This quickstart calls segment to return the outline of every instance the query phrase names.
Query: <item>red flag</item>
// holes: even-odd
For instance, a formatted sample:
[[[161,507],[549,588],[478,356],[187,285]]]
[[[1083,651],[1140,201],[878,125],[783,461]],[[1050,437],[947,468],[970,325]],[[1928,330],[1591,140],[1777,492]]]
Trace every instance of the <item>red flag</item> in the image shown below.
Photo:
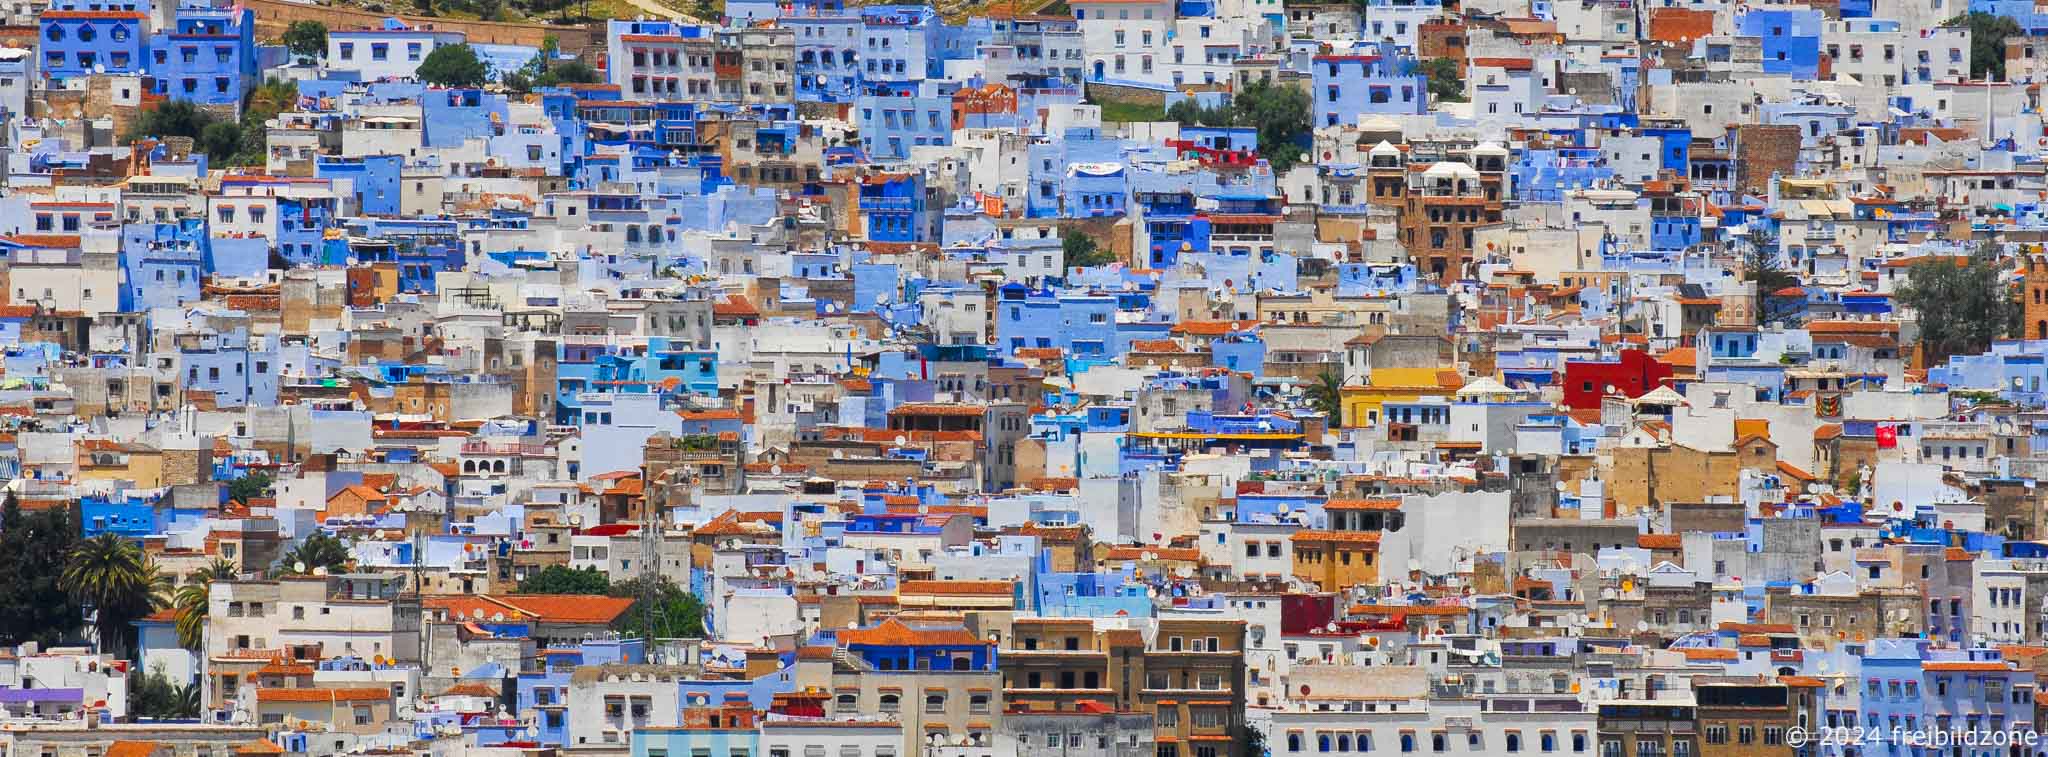
[[[1875,434],[1878,448],[1883,449],[1895,448],[1898,443],[1898,435],[1896,427],[1891,424],[1878,424]]]

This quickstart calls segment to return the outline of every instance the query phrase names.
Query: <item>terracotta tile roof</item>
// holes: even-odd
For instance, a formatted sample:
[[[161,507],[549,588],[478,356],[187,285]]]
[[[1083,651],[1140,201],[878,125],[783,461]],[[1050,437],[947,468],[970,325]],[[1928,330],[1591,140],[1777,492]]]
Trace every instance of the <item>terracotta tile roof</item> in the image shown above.
[[[267,688],[257,690],[257,698],[259,702],[304,703],[311,702],[344,702],[386,700],[392,698],[392,692],[386,688],[361,687],[363,688],[321,688],[289,689]]]
[[[982,416],[986,411],[985,407],[972,405],[945,403],[905,403],[889,410],[889,415],[928,415],[974,417]]]
[[[3,237],[7,240],[27,247],[44,248],[75,248],[81,245],[81,235],[45,234],[15,234]],[[71,13],[67,11],[47,11],[42,14],[42,18],[62,17],[58,14]],[[139,18],[141,14],[134,14]]]
[[[762,314],[745,296],[734,296],[713,303],[713,315],[718,316],[747,317],[758,317]]]
[[[474,682],[453,685],[430,698],[461,696],[492,698],[498,697],[498,692],[483,684]]]
[[[697,536],[720,536],[757,535],[757,531],[743,525],[752,522],[764,522],[781,523],[781,513],[743,513],[732,509],[713,517],[710,521],[696,527],[692,533]]]
[[[963,646],[987,645],[992,643],[977,637],[963,626],[924,626],[914,627],[892,616],[871,628],[842,630],[837,633],[838,640],[845,646]]]
[[[159,749],[159,743],[154,741],[118,740],[111,743],[104,753],[105,757],[147,757]]]
[[[1682,548],[1682,534],[1661,534],[1640,534],[1637,538],[1638,546],[1645,549],[1662,550],[1672,550]]]
[[[1679,650],[1687,660],[1733,661],[1738,658],[1737,650],[1721,648],[1684,648]]]
[[[1329,511],[1392,511],[1401,509],[1401,499],[1331,499],[1324,504],[1324,510]]]
[[[1776,465],[1779,472],[1784,475],[1803,482],[1812,482],[1818,480],[1814,475],[1788,463],[1780,460]]]
[[[1199,550],[1194,548],[1152,547],[1134,546],[1114,546],[1107,549],[1104,560],[1145,560],[1145,555],[1150,554],[1153,560],[1199,562],[1201,558]]]
[[[923,594],[961,596],[979,595],[1002,596],[1012,596],[1014,591],[1014,584],[1006,581],[930,580],[904,580],[899,585],[898,594]]]
[[[1254,320],[1227,320],[1225,321],[1183,321],[1172,328],[1169,333],[1208,336],[1223,336],[1236,331],[1251,331],[1259,326],[1261,322]]]
[[[261,755],[280,755],[286,753],[282,747],[266,739],[245,743],[235,748],[236,754]]]
[[[1378,544],[1381,535],[1377,532],[1366,532],[1308,529],[1298,531],[1290,536],[1290,540],[1296,542],[1335,542],[1359,544]]]
[[[1930,672],[2006,672],[2012,669],[2007,663],[2000,661],[1930,661],[1923,662],[1923,671]]]

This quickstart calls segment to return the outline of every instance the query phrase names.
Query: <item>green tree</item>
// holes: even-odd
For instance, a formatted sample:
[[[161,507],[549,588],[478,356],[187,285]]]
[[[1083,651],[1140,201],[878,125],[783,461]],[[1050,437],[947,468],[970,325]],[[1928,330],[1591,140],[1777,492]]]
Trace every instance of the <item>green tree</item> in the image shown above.
[[[1971,36],[1971,49],[1970,54],[1971,76],[1975,79],[2005,81],[2005,41],[2007,37],[2024,34],[2019,24],[2010,17],[1982,12],[1971,12],[1964,15],[1955,17],[1943,24],[1948,27],[1967,27]]]
[[[203,153],[215,162],[226,161],[239,149],[239,132],[234,124],[222,121],[219,117],[188,100],[172,99],[161,103],[131,122],[128,137],[131,142],[143,139],[160,139],[168,137],[184,137],[193,140],[195,150]]]
[[[638,578],[612,584],[609,594],[614,597],[635,597],[637,602],[614,624],[613,629],[624,635],[646,639],[675,638],[701,638],[704,634],[702,603],[696,596],[687,592],[665,577],[658,577],[651,590],[643,593],[644,579]],[[645,605],[651,601],[655,604],[650,614]]]
[[[175,611],[175,626],[181,645],[188,650],[202,651],[204,636],[210,613],[209,604],[211,586],[215,581],[235,579],[240,571],[234,562],[223,558],[215,558],[212,562],[194,572],[186,584],[177,588],[172,598],[172,606]]]
[[[181,686],[171,680],[159,665],[146,674],[137,674],[131,678],[128,695],[129,718],[172,719],[193,719],[201,716],[200,688],[195,681]]]
[[[1284,171],[1300,161],[1306,151],[1302,143],[1313,131],[1313,122],[1309,111],[1312,104],[1307,93],[1298,87],[1273,85],[1263,80],[1253,80],[1233,96],[1228,106],[1217,108],[1206,108],[1188,99],[1179,100],[1166,110],[1166,117],[1184,125],[1249,127],[1256,129],[1259,154],[1269,162],[1275,171]]]
[[[328,29],[322,22],[310,20],[299,20],[290,24],[282,36],[282,41],[289,51],[303,60],[312,60],[324,57],[327,47]]]
[[[1931,364],[1953,355],[1983,353],[2001,335],[2019,333],[2023,305],[2003,279],[1996,242],[1985,242],[1961,265],[1949,258],[1926,259],[1909,269],[1907,282],[1895,292],[1895,300],[1915,312],[1926,360]]]
[[[280,113],[296,108],[300,92],[296,83],[273,79],[251,90],[245,98],[239,127],[237,149],[231,162],[240,165],[260,165],[266,161],[267,139],[270,120]]]
[[[1425,75],[1430,99],[1434,102],[1466,102],[1465,84],[1461,75],[1458,62],[1446,57],[1439,57],[1424,61],[1417,65],[1416,72]]]
[[[1116,261],[1115,255],[1109,251],[1101,249],[1092,236],[1075,231],[1062,235],[1063,266],[1067,269],[1093,267]]]
[[[560,565],[552,565],[518,583],[517,592],[523,594],[560,594],[605,595],[611,590],[611,584],[607,575],[593,568],[575,569]]]
[[[1302,142],[1314,131],[1310,112],[1312,103],[1307,93],[1299,87],[1274,85],[1260,78],[1249,83],[1233,97],[1231,105],[1236,125],[1256,127],[1259,154],[1267,160],[1275,172],[1284,172],[1300,161],[1307,151]]]
[[[134,633],[133,623],[161,606],[167,581],[137,544],[112,533],[104,533],[78,543],[73,549],[61,577],[62,584],[81,604],[91,608],[100,651],[120,655],[130,649],[129,637]]]
[[[340,572],[349,569],[354,563],[353,555],[345,542],[323,531],[315,531],[279,560],[280,573],[300,575],[311,574],[315,571]]]
[[[1742,250],[1743,279],[1755,283],[1756,295],[1762,307],[1761,315],[1763,322],[1775,322],[1787,318],[1804,302],[1804,292],[1796,296],[1779,296],[1779,291],[1800,286],[1801,282],[1798,275],[1783,267],[1777,238],[1760,226],[1753,226],[1744,239]]]
[[[1233,125],[1233,115],[1228,107],[1212,108],[1205,107],[1192,98],[1184,98],[1165,110],[1166,119],[1177,121],[1184,126],[1224,127]]]
[[[47,646],[58,644],[80,627],[83,613],[80,605],[62,585],[60,578],[72,547],[77,541],[78,528],[67,508],[55,507],[24,514],[12,493],[0,505],[0,643],[10,647],[31,640]]]
[[[1305,397],[1313,408],[1326,415],[1333,426],[1342,426],[1342,389],[1345,383],[1342,373],[1335,367],[1328,367],[1323,370],[1305,390]]]
[[[273,479],[267,473],[258,471],[245,475],[230,482],[228,488],[228,496],[230,500],[244,502],[267,496]]]
[[[428,54],[417,70],[417,77],[422,81],[441,87],[462,88],[480,87],[489,80],[489,69],[468,44],[455,44],[438,47]]]
[[[543,86],[554,86],[566,84],[594,84],[602,82],[602,76],[594,67],[579,59],[565,62],[553,67],[549,72],[550,77]]]

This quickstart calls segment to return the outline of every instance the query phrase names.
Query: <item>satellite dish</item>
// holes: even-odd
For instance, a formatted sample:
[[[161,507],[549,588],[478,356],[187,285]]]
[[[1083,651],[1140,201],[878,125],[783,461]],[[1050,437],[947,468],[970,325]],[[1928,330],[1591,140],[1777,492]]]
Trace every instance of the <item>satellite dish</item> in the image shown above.
[[[302,573],[306,572],[306,564],[302,561],[295,561],[293,564],[294,572]]]
[[[472,608],[472,619],[481,620],[484,616],[483,610],[480,608]]]
[[[327,568],[324,566],[318,566],[313,569],[312,574],[316,576],[325,576],[327,573]]]
[[[908,441],[907,436],[900,434],[894,437],[894,443],[899,446],[907,445]]]
[[[783,475],[783,468],[778,464],[771,466],[770,471],[771,475],[778,476]]]
[[[492,620],[495,622],[503,622],[506,618],[502,612],[492,614]]]

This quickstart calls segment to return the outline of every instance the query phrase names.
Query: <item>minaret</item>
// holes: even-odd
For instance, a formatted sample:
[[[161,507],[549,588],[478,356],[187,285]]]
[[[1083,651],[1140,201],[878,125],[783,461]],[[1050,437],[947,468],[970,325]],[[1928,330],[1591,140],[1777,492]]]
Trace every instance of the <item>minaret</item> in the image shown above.
[[[2048,257],[2035,253],[2022,257],[2023,290],[2022,295],[2023,315],[2020,337],[2026,339],[2048,339]]]

